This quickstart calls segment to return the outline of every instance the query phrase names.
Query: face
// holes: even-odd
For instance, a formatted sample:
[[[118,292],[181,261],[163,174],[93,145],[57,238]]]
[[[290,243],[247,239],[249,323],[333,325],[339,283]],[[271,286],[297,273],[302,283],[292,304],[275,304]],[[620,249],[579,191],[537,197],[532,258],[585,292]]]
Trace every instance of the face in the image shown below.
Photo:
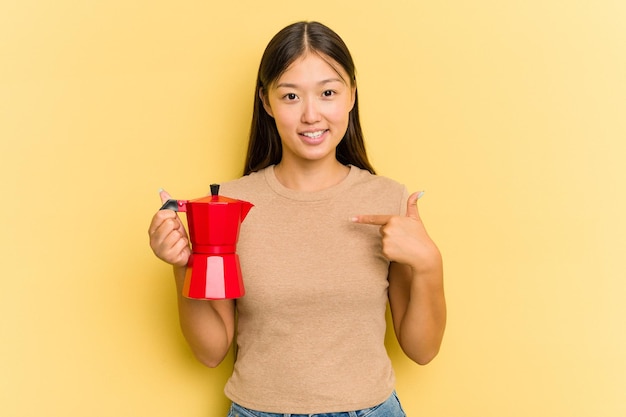
[[[317,161],[336,161],[335,150],[345,134],[349,120],[349,113],[354,105],[355,89],[350,85],[349,76],[341,66],[326,56],[322,57],[314,53],[308,53],[295,61],[266,92],[259,92],[263,101],[265,109],[275,120],[283,148],[283,161],[302,163]]]

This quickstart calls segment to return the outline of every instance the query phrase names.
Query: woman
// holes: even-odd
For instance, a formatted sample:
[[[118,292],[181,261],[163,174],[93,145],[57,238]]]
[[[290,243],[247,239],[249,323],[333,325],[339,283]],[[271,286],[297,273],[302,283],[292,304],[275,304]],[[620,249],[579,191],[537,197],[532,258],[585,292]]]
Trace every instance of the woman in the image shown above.
[[[239,300],[200,301],[183,298],[181,292],[190,249],[185,229],[174,211],[164,210],[155,214],[149,229],[151,247],[158,257],[173,265],[178,292],[180,322],[185,337],[198,359],[209,367],[217,366],[226,356],[236,331],[238,352],[232,375],[224,391],[233,402],[229,416],[268,416],[301,415],[393,417],[405,415],[394,392],[394,372],[384,346],[386,302],[390,303],[395,333],[404,352],[418,364],[428,364],[438,353],[445,327],[446,316],[441,255],[427,234],[417,211],[418,192],[409,196],[405,187],[389,179],[375,175],[366,155],[359,119],[355,67],[347,47],[337,34],[318,22],[299,22],[282,29],[269,43],[260,63],[248,153],[242,178],[222,184],[220,193],[255,204],[241,228],[238,248],[247,294]],[[170,197],[162,191],[162,200]]]

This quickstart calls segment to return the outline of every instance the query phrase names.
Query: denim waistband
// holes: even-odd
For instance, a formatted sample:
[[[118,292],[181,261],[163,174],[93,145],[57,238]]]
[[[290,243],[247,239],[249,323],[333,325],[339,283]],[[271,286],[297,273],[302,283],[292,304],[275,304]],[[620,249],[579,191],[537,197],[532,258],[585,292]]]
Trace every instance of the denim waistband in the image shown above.
[[[261,412],[248,409],[238,404],[232,402],[228,417],[406,417],[395,392],[384,402],[376,406],[369,408],[360,410],[341,412],[306,414],[274,413]]]

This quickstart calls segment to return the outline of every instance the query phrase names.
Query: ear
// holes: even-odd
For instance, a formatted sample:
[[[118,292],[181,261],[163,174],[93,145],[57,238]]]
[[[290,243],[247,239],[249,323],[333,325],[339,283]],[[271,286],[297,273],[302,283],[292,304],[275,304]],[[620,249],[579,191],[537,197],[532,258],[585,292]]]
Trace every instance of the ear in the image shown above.
[[[356,92],[357,90],[356,83],[354,83],[351,88],[351,101],[350,110],[351,112],[354,107],[356,99]]]
[[[260,99],[266,112],[267,112],[269,116],[273,118],[274,116],[270,105],[266,95],[264,91],[263,87],[260,87],[258,93]]]

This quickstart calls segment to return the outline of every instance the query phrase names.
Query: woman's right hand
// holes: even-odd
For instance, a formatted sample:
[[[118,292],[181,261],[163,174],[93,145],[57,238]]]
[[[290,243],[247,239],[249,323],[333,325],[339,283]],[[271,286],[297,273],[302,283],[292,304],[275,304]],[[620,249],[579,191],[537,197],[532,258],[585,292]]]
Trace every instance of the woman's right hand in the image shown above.
[[[176,283],[180,325],[184,336],[198,360],[207,366],[212,367],[218,366],[229,352],[235,332],[235,304],[232,299],[220,300],[195,300],[183,296],[183,288],[187,270],[186,268],[191,252],[188,236],[183,223],[174,210],[158,210],[153,217],[148,231],[150,239],[150,246],[157,257],[168,263],[174,265],[174,276]],[[161,190],[160,195],[163,204],[171,198],[167,192]]]
[[[182,222],[175,211],[171,210],[159,210],[153,217],[148,231],[149,235],[151,248],[157,257],[170,264],[181,267],[186,266],[191,252],[188,236],[184,226]],[[166,191],[161,191],[160,196],[163,204],[171,197]]]

